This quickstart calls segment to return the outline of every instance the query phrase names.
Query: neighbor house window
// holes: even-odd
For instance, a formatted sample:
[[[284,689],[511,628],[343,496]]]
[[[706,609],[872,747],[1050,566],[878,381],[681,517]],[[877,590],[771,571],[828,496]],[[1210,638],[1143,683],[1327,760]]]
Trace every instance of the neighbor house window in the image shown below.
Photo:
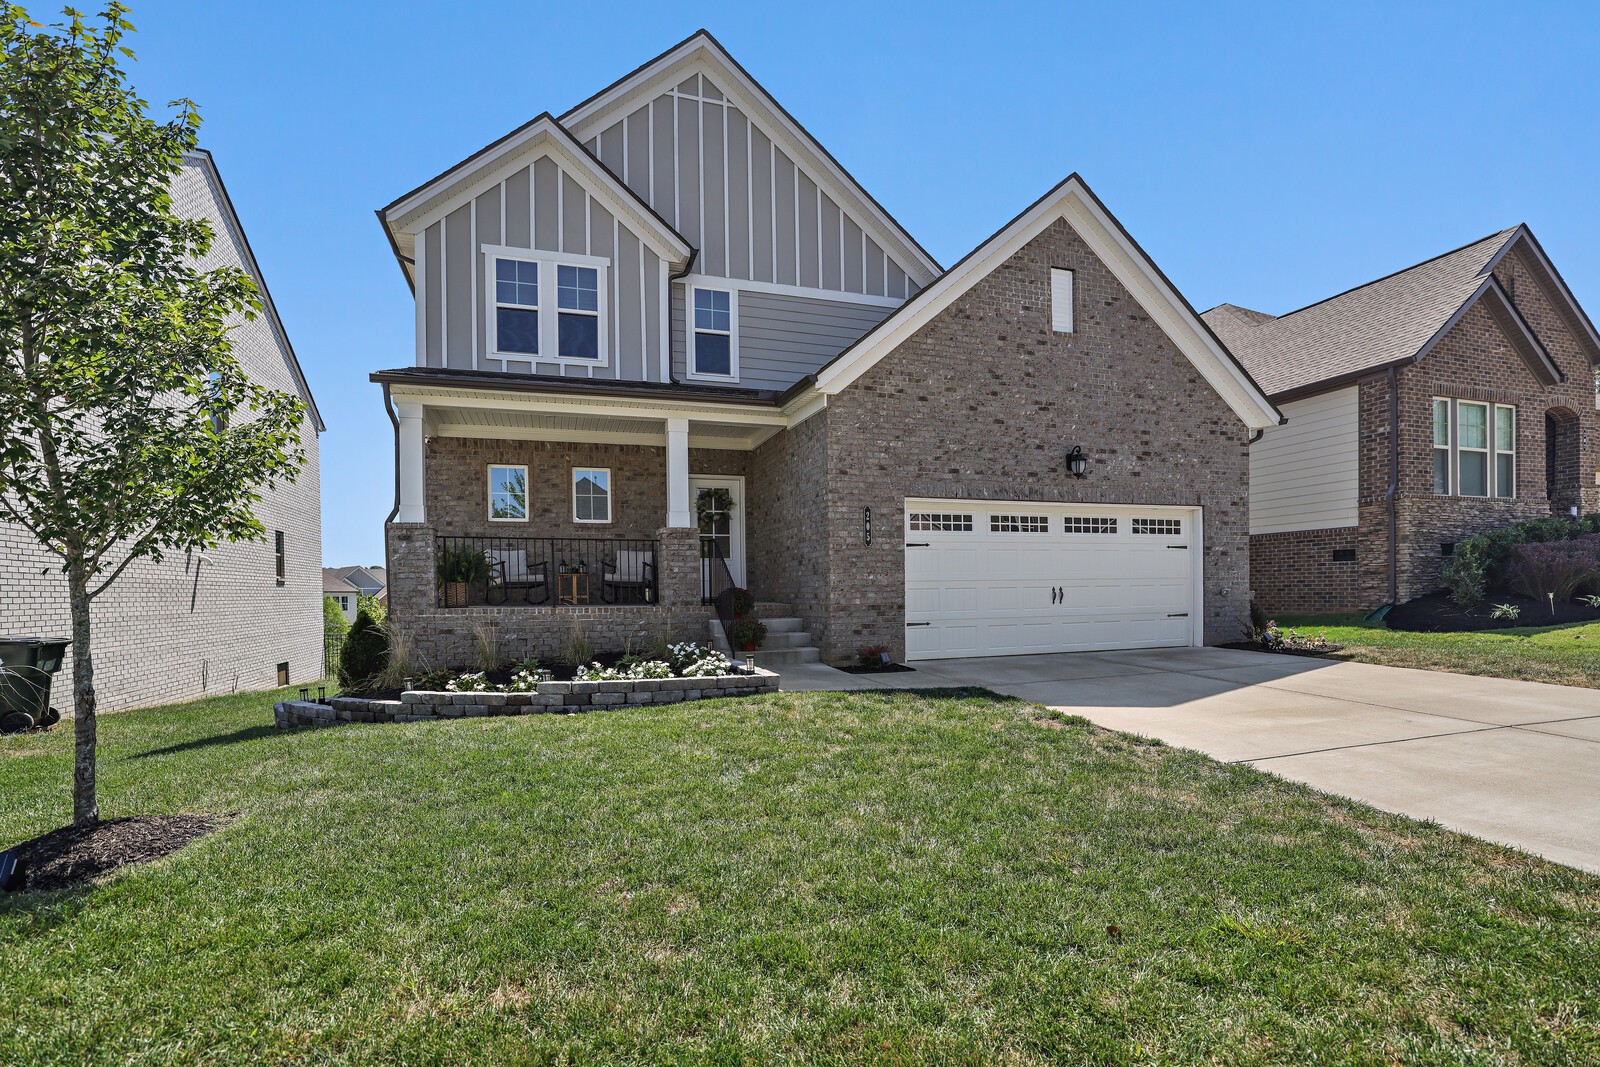
[[[1495,423],[1494,436],[1495,460],[1495,496],[1510,499],[1516,495],[1516,451],[1515,447],[1516,433],[1516,411],[1514,407],[1497,405],[1494,410]]]
[[[485,248],[492,281],[489,312],[490,332],[485,348],[492,367],[504,368],[514,360],[530,370],[535,363],[566,362],[606,365],[606,260],[583,256],[545,254],[521,249]]]
[[[1457,401],[1457,463],[1459,496],[1489,496],[1489,405],[1485,404]]]
[[[735,338],[736,304],[731,291],[693,287],[691,291],[693,323],[689,373],[691,377],[734,378],[738,376]]]
[[[1513,406],[1445,398],[1433,398],[1433,481],[1435,494],[1481,497],[1513,498],[1516,493],[1516,410]]]
[[[275,575],[277,584],[284,585],[286,573],[286,562],[285,535],[283,531],[275,531]]]
[[[1437,398],[1433,402],[1433,445],[1434,493],[1447,496],[1451,492],[1450,431],[1450,400]]]
[[[574,468],[573,473],[573,493],[574,521],[581,523],[608,523],[612,521],[611,500],[611,471],[606,468]]]
[[[525,522],[528,518],[528,497],[527,493],[528,467],[521,465],[491,465],[488,469],[488,517],[490,521],[513,522]]]

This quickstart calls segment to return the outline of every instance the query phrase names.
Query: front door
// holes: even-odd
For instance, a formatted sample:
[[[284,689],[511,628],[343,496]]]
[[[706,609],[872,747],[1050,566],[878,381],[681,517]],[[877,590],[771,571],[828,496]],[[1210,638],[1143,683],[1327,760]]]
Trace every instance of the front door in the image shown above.
[[[744,523],[744,478],[735,476],[691,476],[690,485],[700,531],[703,580],[702,589],[708,588],[714,552],[719,552],[726,561],[734,582],[741,587],[745,584]]]

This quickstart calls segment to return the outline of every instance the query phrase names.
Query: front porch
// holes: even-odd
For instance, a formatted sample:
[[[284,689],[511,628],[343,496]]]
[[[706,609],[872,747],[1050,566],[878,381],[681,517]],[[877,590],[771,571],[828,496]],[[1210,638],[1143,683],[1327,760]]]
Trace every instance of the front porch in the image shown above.
[[[487,632],[514,654],[552,658],[577,625],[598,652],[640,648],[660,637],[706,642],[716,602],[729,587],[750,585],[748,532],[759,543],[745,494],[754,450],[783,429],[784,414],[772,404],[655,401],[594,393],[550,395],[452,385],[394,387],[399,472],[397,509],[387,528],[391,613],[416,642],[420,659],[432,663],[468,663]]]

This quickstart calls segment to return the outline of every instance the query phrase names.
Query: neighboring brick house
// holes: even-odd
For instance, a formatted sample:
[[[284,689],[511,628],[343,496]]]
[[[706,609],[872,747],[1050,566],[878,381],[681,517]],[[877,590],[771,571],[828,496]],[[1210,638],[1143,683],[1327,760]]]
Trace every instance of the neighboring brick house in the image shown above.
[[[390,618],[411,632],[419,661],[459,664],[492,632],[508,654],[552,655],[577,621],[599,649],[707,634],[707,595],[728,580],[749,587],[768,613],[795,614],[805,625],[764,657],[853,659],[860,646],[884,644],[897,659],[1199,644],[1237,638],[1248,616],[1247,439],[1281,416],[1079,177],[1069,177],[946,272],[703,30],[560,117],[545,114],[378,212],[417,301],[413,365],[375,372],[396,427],[397,501],[387,529]]]
[[[1225,303],[1203,317],[1282,408],[1288,424],[1268,431],[1251,449],[1251,578],[1259,606],[1270,612],[1326,612],[1370,609],[1411,599],[1439,588],[1441,562],[1459,539],[1538,515],[1595,511],[1600,504],[1595,372],[1600,346],[1594,327],[1526,225],[1518,226],[1278,318]]]
[[[318,435],[324,426],[258,265],[209,152],[189,153],[173,190],[174,208],[185,217],[208,219],[215,237],[204,267],[231,266],[248,271],[258,286],[263,313],[235,324],[234,354],[254,382],[303,397],[308,412],[299,434],[308,459],[297,482],[264,491],[254,513],[267,530],[265,541],[234,544],[133,563],[92,606],[96,684],[101,710],[117,710],[275,685],[285,676],[294,683],[316,679],[322,668],[322,612],[316,588],[322,566]],[[56,558],[45,553],[25,529],[0,521],[0,634],[69,636],[70,624],[66,585]],[[65,711],[70,705],[70,684],[56,688],[56,704]],[[61,678],[71,681],[70,653]]]

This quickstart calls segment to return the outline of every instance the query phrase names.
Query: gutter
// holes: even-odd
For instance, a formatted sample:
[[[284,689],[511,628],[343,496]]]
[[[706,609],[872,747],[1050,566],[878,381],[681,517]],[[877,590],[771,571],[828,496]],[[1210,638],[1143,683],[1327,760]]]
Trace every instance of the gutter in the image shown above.
[[[1385,494],[1388,528],[1388,604],[1397,603],[1397,549],[1398,541],[1397,518],[1397,495],[1399,471],[1399,443],[1398,420],[1399,411],[1397,369],[1393,365],[1388,369],[1389,392],[1389,483]]]
[[[394,505],[385,520],[386,526],[395,520],[400,504],[400,470],[399,423],[392,401],[389,382],[380,382],[385,409],[394,430]],[[386,554],[386,568],[389,562]]]

